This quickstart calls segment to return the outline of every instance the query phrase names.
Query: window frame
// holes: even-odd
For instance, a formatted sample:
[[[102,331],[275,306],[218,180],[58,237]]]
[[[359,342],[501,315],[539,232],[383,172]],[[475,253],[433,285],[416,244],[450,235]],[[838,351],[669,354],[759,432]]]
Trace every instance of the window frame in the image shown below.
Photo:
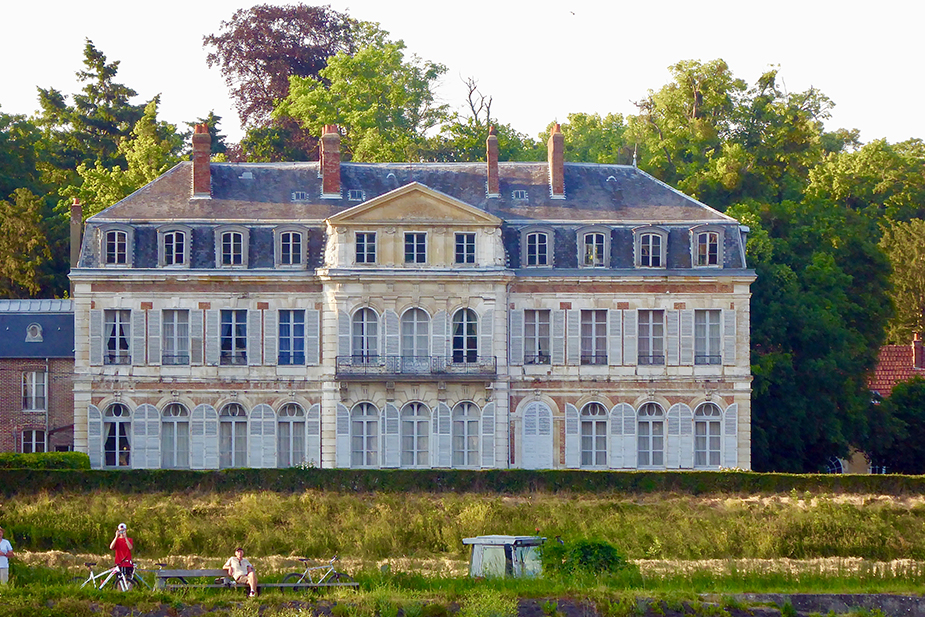
[[[637,468],[644,469],[665,469],[666,417],[665,412],[661,405],[652,401],[642,404],[636,413],[637,431]],[[647,456],[647,463],[641,463],[644,452]],[[644,436],[641,430],[644,425],[648,428]],[[644,437],[646,441],[646,448],[642,447]],[[655,446],[656,442],[661,443],[658,450]],[[654,429],[659,428],[658,435]],[[655,461],[657,453],[659,461]]]
[[[476,249],[477,233],[470,231],[465,232],[455,232],[454,237],[454,265],[476,265]]]
[[[479,362],[479,318],[476,312],[470,308],[460,308],[453,314],[451,336],[451,350],[452,354],[450,361],[454,364],[470,364]]]
[[[605,405],[596,401],[584,404],[579,412],[579,431],[581,459],[580,468],[606,469],[608,464],[608,426],[609,414]]]
[[[480,468],[481,428],[481,412],[478,406],[470,401],[461,401],[454,406],[451,415],[451,431],[452,449],[451,468]]]
[[[306,366],[306,321],[307,311],[303,309],[279,309],[278,313],[277,336],[277,364],[281,366]],[[284,334],[284,327],[289,327],[289,334]],[[288,349],[284,351],[284,340],[288,343]],[[299,313],[302,320],[295,321]],[[288,315],[288,319],[284,320],[284,315]],[[295,330],[300,330],[300,333]]]
[[[525,268],[548,268],[553,267],[554,261],[554,251],[550,250],[554,236],[553,230],[546,228],[529,227],[524,229],[521,235],[522,239],[521,248],[521,265]],[[543,242],[534,242],[535,254],[533,255],[535,263],[530,264],[531,258],[531,239],[534,238],[538,240],[542,236]],[[540,247],[542,245],[542,259],[541,261]]]
[[[430,371],[431,318],[427,311],[419,307],[411,307],[402,313],[400,320],[400,350],[402,370],[411,369],[407,372],[420,372],[425,369]]]
[[[290,401],[281,405],[276,413],[277,433],[277,468],[287,468],[300,466],[306,459],[306,427],[307,415],[304,407],[298,403]],[[301,450],[297,449],[297,436],[301,436]],[[283,426],[287,426],[286,431],[281,430]],[[284,436],[283,432],[288,432],[288,436]]]
[[[723,339],[722,332],[722,309],[694,309],[694,364],[702,366],[714,366],[722,364]],[[709,317],[715,317],[715,322],[710,321]],[[700,324],[702,318],[706,320]]]
[[[634,229],[634,244],[635,256],[634,263],[637,268],[652,269],[666,269],[667,247],[669,236],[668,231],[657,227],[647,226]],[[646,247],[646,238],[659,238],[658,256],[657,254],[658,264],[652,265],[653,253],[651,243]],[[650,263],[645,263],[647,258]],[[648,249],[648,255],[646,255],[646,249]]]
[[[405,468],[430,468],[430,426],[432,418],[432,412],[427,405],[419,401],[411,401],[403,405],[399,413],[401,450],[400,467]],[[409,422],[414,426],[410,434],[406,433]],[[411,445],[408,449],[409,440]]]
[[[161,412],[161,433],[160,437],[161,469],[190,469],[190,412],[187,406],[176,401],[172,401],[164,406]],[[186,425],[184,430],[186,440],[185,463],[181,461],[182,450],[178,448],[180,425]],[[173,440],[172,447],[168,448],[164,438],[168,432],[164,430],[167,425],[172,426],[172,436]],[[167,461],[167,454],[171,454],[171,461]],[[172,413],[176,410],[180,413]]]
[[[48,373],[44,370],[24,370],[22,373],[22,411],[33,413],[42,413],[47,411],[48,393]],[[41,374],[41,384],[36,377]],[[40,386],[41,393],[38,392]]]
[[[307,234],[304,228],[293,226],[285,226],[274,229],[274,262],[276,267],[288,269],[304,269],[306,266],[307,254]],[[290,249],[288,253],[283,250],[287,243],[285,241],[286,236],[297,236],[299,244],[297,255],[291,248],[291,239],[290,242]],[[298,262],[294,263],[292,261],[293,256],[297,257]],[[288,264],[284,257],[289,259]]]
[[[240,402],[229,402],[222,406],[219,412],[219,469],[242,467],[248,467],[248,429],[249,417],[246,409]],[[228,430],[231,448],[228,452],[222,446],[225,439],[223,426],[231,426]],[[238,461],[239,454],[244,456],[244,461]],[[243,448],[238,447],[243,441]],[[239,431],[244,432],[239,435]]]
[[[132,364],[132,318],[130,309],[104,309],[103,353],[104,365],[123,366]],[[110,350],[110,343],[114,344]]]
[[[119,402],[113,402],[106,407],[103,413],[103,468],[131,468],[132,451],[131,438],[132,419],[133,415],[131,410],[126,404]],[[114,449],[109,449],[109,440],[112,436]],[[115,434],[110,436],[111,426],[115,426]],[[120,411],[117,416],[114,411]]]
[[[245,269],[248,267],[249,245],[249,229],[239,226],[223,226],[216,229],[215,234],[215,267],[218,269]],[[234,263],[234,244],[232,241],[232,252],[229,254],[231,263],[225,264],[225,236],[228,234],[240,234],[241,238],[240,257],[240,263]]]
[[[373,231],[358,231],[354,233],[355,256],[355,263],[359,265],[369,265],[377,263],[377,232]],[[360,241],[362,236],[363,242]],[[363,249],[361,252],[361,245]]]
[[[129,268],[133,267],[134,248],[134,229],[128,225],[120,224],[109,224],[100,228],[100,236],[99,249],[100,263],[103,267],[112,268]],[[124,238],[124,245],[122,255],[125,261],[118,261],[119,253],[117,240],[117,248],[111,253],[109,249],[109,234],[123,234]],[[115,261],[110,261],[111,254]]]
[[[724,228],[713,225],[705,225],[692,228],[690,232],[691,248],[691,263],[693,268],[705,268],[722,269],[724,266]],[[701,237],[716,235],[716,263],[710,263],[710,243],[708,238],[706,244],[706,263],[700,263],[701,252],[700,248],[701,244]]]
[[[603,366],[608,364],[608,309],[581,309],[579,317],[580,333],[580,365]]]
[[[380,336],[379,322],[380,318],[378,312],[370,307],[360,307],[351,316],[350,339],[350,347],[352,362],[356,365],[374,363],[379,362]]]
[[[48,453],[48,435],[46,429],[23,429],[20,434],[20,440],[19,449],[20,453]],[[36,439],[41,434],[41,449],[36,449],[36,445],[40,442]],[[28,452],[26,446],[27,442],[29,446]],[[27,441],[27,434],[30,436]]]
[[[158,245],[158,266],[164,268],[173,268],[177,269],[190,267],[190,261],[192,232],[191,227],[175,225],[161,226],[157,229]],[[182,234],[183,238],[183,246],[180,252],[182,262],[176,263],[177,252],[175,248],[172,252],[173,256],[173,263],[168,263],[167,238],[172,235]]]
[[[191,364],[190,341],[190,309],[162,309],[161,316],[161,365],[166,366],[187,366]],[[181,315],[185,315],[185,324],[181,323],[176,319]],[[185,335],[179,334],[179,328],[185,325]],[[168,325],[174,331],[168,336]],[[168,314],[173,315],[173,321],[167,319]],[[171,349],[174,353],[168,355],[167,351]]]
[[[366,401],[355,404],[350,412],[351,468],[379,468],[379,447],[380,411],[373,403]],[[361,434],[356,431],[357,427],[362,428]]]
[[[248,309],[221,309],[219,316],[219,343],[220,365],[227,366],[246,366],[248,362]],[[231,329],[229,333],[225,333],[226,322]],[[243,340],[243,348],[239,345]],[[243,327],[243,333],[239,330]],[[232,318],[227,320],[226,316]]]
[[[696,407],[693,416],[694,469],[717,469],[721,467],[722,461],[722,432],[723,410],[713,402],[704,402]],[[705,409],[711,408],[716,414],[706,415]],[[702,425],[705,430],[702,435],[698,433]],[[703,457],[702,462],[697,463],[699,455]],[[715,464],[710,461],[715,458]]]
[[[428,250],[428,236],[427,232],[421,231],[406,231],[403,236],[404,244],[404,265],[420,265],[429,263],[427,257]]]
[[[552,311],[548,309],[524,309],[524,320],[523,348],[524,354],[523,361],[524,365],[551,365],[551,317]],[[545,317],[545,321],[541,318]]]
[[[664,366],[666,362],[665,346],[666,342],[666,311],[662,309],[638,309],[637,314],[637,365],[642,366]],[[643,353],[643,348],[647,349],[647,353]],[[658,333],[655,332],[657,326]],[[646,341],[646,346],[642,343]]]
[[[590,269],[597,268],[608,268],[610,263],[610,257],[611,229],[598,226],[580,228],[577,233],[578,257],[578,267]],[[599,262],[593,258],[589,264],[589,246],[600,247],[601,254]],[[599,245],[596,240],[589,245],[588,238],[592,236],[601,236]],[[597,247],[593,252],[597,253]]]

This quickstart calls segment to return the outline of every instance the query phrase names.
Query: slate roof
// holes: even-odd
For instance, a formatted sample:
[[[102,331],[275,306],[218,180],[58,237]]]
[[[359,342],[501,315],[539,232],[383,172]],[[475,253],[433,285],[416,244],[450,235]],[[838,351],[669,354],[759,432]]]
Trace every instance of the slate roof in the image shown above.
[[[885,397],[889,395],[896,384],[916,376],[925,377],[925,369],[918,369],[913,366],[913,350],[912,345],[885,345],[880,348],[877,366],[869,382],[869,389]]]
[[[0,358],[74,358],[74,324],[73,303],[69,300],[0,300]],[[41,331],[41,340],[31,340],[27,343],[27,330],[31,324],[39,324]]]

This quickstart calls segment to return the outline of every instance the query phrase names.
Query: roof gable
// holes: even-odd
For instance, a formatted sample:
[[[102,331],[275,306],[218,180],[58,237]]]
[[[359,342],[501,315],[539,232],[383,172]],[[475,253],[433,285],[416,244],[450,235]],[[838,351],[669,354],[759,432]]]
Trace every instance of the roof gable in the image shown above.
[[[443,225],[448,224],[478,226],[500,226],[501,219],[482,210],[417,182],[413,182],[327,218],[330,225],[393,225],[398,222],[414,225]]]

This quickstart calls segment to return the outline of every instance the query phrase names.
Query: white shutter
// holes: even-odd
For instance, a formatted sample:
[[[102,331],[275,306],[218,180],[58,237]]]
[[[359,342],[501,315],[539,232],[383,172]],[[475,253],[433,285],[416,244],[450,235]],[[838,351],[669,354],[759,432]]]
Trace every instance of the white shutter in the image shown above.
[[[623,361],[624,365],[632,366],[637,364],[638,353],[637,346],[637,314],[635,310],[623,310],[624,332],[623,341],[624,345],[623,356]]]
[[[693,425],[693,414],[691,408],[684,404],[679,404],[680,434],[679,446],[680,450],[680,468],[685,469],[692,469],[694,458]]]
[[[351,354],[351,342],[350,338],[351,330],[350,316],[345,311],[338,311],[338,356],[346,360]]]
[[[680,467],[680,413],[679,404],[675,404],[670,407],[667,413],[666,423],[665,448],[665,465],[666,469],[676,469]]]
[[[574,405],[567,403],[565,407],[565,464],[567,468],[581,468],[581,448],[580,423],[578,410]]]
[[[536,401],[528,404],[524,412],[522,450],[522,464],[524,469],[549,469],[553,467],[553,458],[552,421],[551,410],[544,403]]]
[[[383,316],[385,335],[385,351],[384,355],[389,356],[400,356],[400,334],[399,319],[397,313],[391,310],[385,310]]]
[[[486,359],[495,357],[493,345],[494,339],[493,333],[494,326],[493,321],[494,313],[494,309],[487,309],[481,316],[479,320],[479,329],[480,335],[478,343],[478,356],[483,357]]]
[[[271,468],[276,467],[276,456],[277,452],[276,441],[276,426],[275,415],[271,407],[265,404],[261,404],[254,407],[248,417],[248,466],[254,468]]]
[[[618,366],[623,363],[622,356],[623,347],[622,336],[622,311],[617,309],[610,309],[608,312],[608,361],[611,366]]]
[[[609,453],[610,469],[619,469],[623,467],[624,449],[625,445],[623,439],[624,422],[623,417],[625,408],[629,407],[631,413],[632,409],[627,403],[621,403],[614,406],[610,413],[610,438],[609,443],[610,449]]]
[[[258,309],[251,309],[247,311],[247,355],[248,365],[259,365],[263,363],[262,356],[262,311]]]
[[[679,361],[681,365],[690,366],[694,364],[694,311],[689,309],[680,311],[680,354]]]
[[[306,417],[306,433],[305,452],[306,462],[310,465],[319,468],[321,467],[321,431],[320,404],[316,403],[309,408]]]
[[[580,365],[581,340],[580,335],[580,310],[570,310],[567,314],[567,356],[568,358],[567,363],[570,365]]]
[[[131,311],[131,357],[133,365],[144,365],[146,360],[145,337],[145,311],[136,309]]]
[[[204,422],[204,442],[205,446],[204,459],[206,469],[218,469],[220,464],[219,449],[219,419],[217,411],[213,407],[206,405],[202,405],[205,407]]]
[[[482,468],[491,468],[495,467],[494,437],[495,437],[495,404],[490,402],[485,405],[482,411],[480,426],[481,434],[480,446],[481,452],[481,464]]]
[[[269,309],[264,311],[264,350],[265,354],[264,359],[264,363],[268,365],[278,365],[278,336],[279,332],[278,325],[278,310],[274,309]]]
[[[727,366],[734,366],[736,363],[736,314],[735,310],[723,310],[723,316],[724,320],[723,327],[723,364]]]
[[[564,365],[566,362],[566,349],[565,340],[566,336],[565,325],[565,311],[560,309],[552,310],[552,320],[551,361],[552,365]]]
[[[524,311],[520,309],[510,311],[510,354],[509,363],[515,366],[523,364],[524,354]]]
[[[449,354],[447,350],[448,328],[448,316],[446,311],[437,311],[433,317],[432,346],[432,352],[435,357],[440,358],[439,365],[442,366],[444,362],[447,362],[447,358]]]
[[[738,435],[737,431],[738,423],[738,404],[732,404],[725,410],[724,417],[724,429],[722,454],[723,466],[727,468],[733,468],[738,467]]]
[[[628,404],[623,404],[623,469],[633,469],[637,468],[637,445],[636,441],[637,417],[636,411]]]
[[[666,313],[667,320],[666,333],[666,365],[671,366],[676,366],[679,362],[679,310],[668,310]]]
[[[103,365],[103,311],[95,309],[89,311],[89,363],[92,365]]]
[[[447,468],[452,466],[452,452],[453,448],[452,435],[452,422],[451,411],[448,405],[443,402],[439,402],[436,411],[436,431],[437,435],[436,446],[437,450],[432,460],[436,461],[435,467],[442,467]]]
[[[335,455],[335,467],[340,468],[351,468],[350,412],[346,406],[342,403],[337,403],[336,410],[336,432]]]
[[[189,311],[190,354],[190,360],[192,365],[199,365],[203,364],[203,310],[199,309],[194,309]]]
[[[190,463],[192,469],[218,469],[218,415],[214,408],[209,405],[202,404],[197,406],[191,411],[190,422]]]
[[[307,365],[318,365],[320,362],[320,311],[313,309],[308,309],[306,312],[305,337],[305,356]]]
[[[205,363],[208,365],[218,365],[220,362],[220,341],[219,318],[219,311],[210,309],[205,312]]]
[[[103,428],[102,415],[99,409],[93,405],[88,405],[87,411],[88,427],[88,440],[87,447],[90,460],[91,468],[98,469],[103,467],[103,443],[102,434]]]
[[[142,404],[134,411],[132,421],[132,467],[139,469],[156,469],[160,467],[160,414],[154,406],[149,404]]]
[[[148,313],[148,364],[155,365],[161,364],[161,310],[150,310]]]
[[[398,408],[393,403],[387,403],[382,414],[382,420],[381,433],[383,437],[382,450],[382,467],[400,467],[401,453],[400,430],[400,417]]]

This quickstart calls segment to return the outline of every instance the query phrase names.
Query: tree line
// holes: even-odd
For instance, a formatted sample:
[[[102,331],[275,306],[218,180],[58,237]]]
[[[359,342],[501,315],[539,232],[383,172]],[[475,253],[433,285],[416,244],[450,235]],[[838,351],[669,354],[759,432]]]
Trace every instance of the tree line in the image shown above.
[[[749,85],[722,60],[682,61],[670,67],[671,82],[639,95],[634,115],[571,113],[562,125],[566,161],[636,165],[643,170],[749,226],[748,259],[758,276],[751,289],[751,360],[753,376],[752,459],[756,471],[818,471],[831,457],[847,455],[850,445],[862,449],[877,464],[899,471],[925,473],[925,446],[916,437],[925,409],[925,386],[908,388],[896,402],[873,400],[866,384],[882,343],[906,343],[925,326],[925,147],[922,140],[861,142],[857,129],[825,130],[834,103],[816,88],[794,93],[785,91],[773,67]],[[554,123],[534,139],[492,115],[492,97],[481,92],[476,78],[467,79],[464,112],[453,112],[434,92],[447,67],[417,57],[377,25],[328,7],[261,5],[236,11],[215,33],[204,37],[208,64],[222,71],[246,134],[239,144],[228,144],[219,131],[220,118],[211,112],[180,126],[157,119],[159,98],[136,104],[137,92],[117,81],[119,61],[111,61],[89,40],[85,44],[80,92],[68,96],[53,88],[38,88],[40,110],[32,116],[0,114],[0,297],[60,297],[66,293],[68,268],[67,205],[80,198],[87,217],[118,201],[188,156],[189,129],[197,122],[209,125],[215,161],[316,161],[322,125],[340,126],[345,161],[484,161],[488,127],[496,127],[501,160],[546,160],[545,142]]]

